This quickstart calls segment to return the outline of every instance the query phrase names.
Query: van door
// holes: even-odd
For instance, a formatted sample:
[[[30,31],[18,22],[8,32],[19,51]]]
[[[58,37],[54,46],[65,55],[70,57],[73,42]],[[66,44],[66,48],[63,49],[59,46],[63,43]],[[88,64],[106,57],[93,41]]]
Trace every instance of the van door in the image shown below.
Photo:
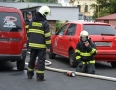
[[[22,24],[20,16],[17,12],[0,12],[0,54],[20,54],[22,49],[22,45],[23,46],[22,42],[24,35],[23,37],[24,33],[23,35],[24,31],[22,29]]]

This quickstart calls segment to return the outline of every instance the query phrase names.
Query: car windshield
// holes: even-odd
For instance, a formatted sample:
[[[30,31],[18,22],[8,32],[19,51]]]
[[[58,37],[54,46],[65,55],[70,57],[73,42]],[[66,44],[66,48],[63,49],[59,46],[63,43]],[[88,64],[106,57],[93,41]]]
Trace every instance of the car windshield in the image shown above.
[[[89,31],[87,32],[91,35],[110,35],[108,36],[112,35],[110,36],[115,35],[116,35],[116,33],[112,26],[108,25],[110,26],[102,25],[84,25],[83,28],[83,30]]]
[[[8,12],[0,12],[0,31],[7,32],[18,32],[22,30],[22,25],[21,21],[20,16],[18,13],[12,12],[14,13]]]

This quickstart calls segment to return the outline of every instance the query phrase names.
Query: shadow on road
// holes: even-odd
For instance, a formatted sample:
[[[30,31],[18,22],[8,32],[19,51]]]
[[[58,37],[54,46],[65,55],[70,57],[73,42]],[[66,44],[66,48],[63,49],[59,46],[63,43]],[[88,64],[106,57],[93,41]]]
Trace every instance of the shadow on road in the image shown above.
[[[57,61],[58,63],[62,65],[62,64],[70,67],[69,62],[70,61],[66,58],[61,56],[56,56],[56,58],[50,61],[53,61],[53,64],[56,64]],[[95,65],[96,69],[113,69],[110,63],[104,62],[99,62],[97,61]],[[56,62],[54,62],[55,60]]]
[[[13,70],[13,65],[8,61],[0,61],[0,72],[6,71],[10,71]]]
[[[95,67],[98,69],[113,69],[110,63],[104,62],[96,62]]]

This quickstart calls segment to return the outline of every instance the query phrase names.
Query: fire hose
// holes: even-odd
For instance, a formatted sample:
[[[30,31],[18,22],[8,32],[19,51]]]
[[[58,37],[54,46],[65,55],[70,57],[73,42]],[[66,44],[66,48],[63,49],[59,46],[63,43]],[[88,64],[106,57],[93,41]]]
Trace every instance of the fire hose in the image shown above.
[[[46,66],[53,64],[49,61],[47,60],[44,61],[46,61],[45,66],[46,64],[45,69],[52,71],[61,72],[61,73],[74,72],[76,74],[74,75],[81,76],[89,77],[93,78],[105,80],[112,81],[116,82],[116,78],[112,77],[104,76],[92,74],[83,73],[72,71],[60,69],[49,67]]]
[[[105,80],[112,81],[116,82],[116,78],[112,77],[104,76],[100,75],[90,74],[78,72],[68,70],[60,69],[49,67],[49,66],[53,63],[47,60],[45,60],[45,69],[48,70],[62,73],[71,73],[76,74],[73,76],[78,75],[76,76],[81,76],[93,78]]]

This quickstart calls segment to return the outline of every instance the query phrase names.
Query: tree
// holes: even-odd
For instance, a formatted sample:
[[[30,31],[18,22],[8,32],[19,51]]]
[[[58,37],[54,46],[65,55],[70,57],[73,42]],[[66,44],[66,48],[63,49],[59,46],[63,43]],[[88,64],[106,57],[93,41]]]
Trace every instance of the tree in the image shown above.
[[[49,0],[28,0],[31,2],[47,2]]]
[[[52,3],[56,3],[58,1],[56,0],[27,0],[30,2],[45,2]]]
[[[93,17],[94,19],[100,17],[105,16],[111,14],[116,13],[116,0],[97,0],[97,4],[93,4],[92,3],[91,8],[93,8],[94,10],[93,14],[94,12]]]

